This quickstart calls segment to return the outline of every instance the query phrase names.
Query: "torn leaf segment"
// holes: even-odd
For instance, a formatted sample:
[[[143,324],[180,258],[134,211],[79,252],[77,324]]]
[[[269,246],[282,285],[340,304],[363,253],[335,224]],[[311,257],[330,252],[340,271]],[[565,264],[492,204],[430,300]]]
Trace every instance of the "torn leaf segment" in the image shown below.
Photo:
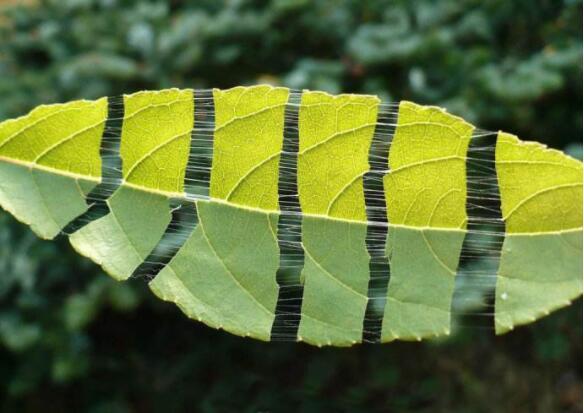
[[[502,209],[507,231],[502,250],[500,267],[497,276],[495,307],[495,327],[498,334],[506,332],[518,325],[529,323],[567,305],[582,294],[582,163],[557,151],[535,142],[523,142],[513,135],[499,132],[496,151],[496,166],[501,196]]]

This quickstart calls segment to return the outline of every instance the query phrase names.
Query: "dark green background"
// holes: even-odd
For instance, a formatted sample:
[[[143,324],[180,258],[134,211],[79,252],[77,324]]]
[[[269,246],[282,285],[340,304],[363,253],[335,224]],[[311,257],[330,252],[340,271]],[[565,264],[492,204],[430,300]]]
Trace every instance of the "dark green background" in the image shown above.
[[[168,87],[225,87],[263,82],[330,91],[375,93],[390,101],[409,99],[421,103],[438,104],[484,128],[506,130],[582,157],[582,2],[577,0],[553,1],[516,0],[464,1],[352,1],[348,0],[196,1],[55,0],[51,1],[0,2],[0,120],[24,114],[38,104]],[[582,301],[530,326],[498,338],[472,323],[447,341],[319,349],[292,343],[263,343],[231,336],[187,319],[176,307],[156,300],[141,279],[119,284],[105,276],[95,265],[76,255],[64,238],[52,243],[41,241],[5,213],[0,212],[0,411],[148,412],[153,411],[336,412],[582,412]]]

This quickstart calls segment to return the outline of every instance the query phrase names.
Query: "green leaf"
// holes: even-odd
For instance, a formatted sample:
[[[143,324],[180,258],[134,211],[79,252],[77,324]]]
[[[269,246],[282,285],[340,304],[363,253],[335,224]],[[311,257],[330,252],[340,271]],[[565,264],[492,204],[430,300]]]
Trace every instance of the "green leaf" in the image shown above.
[[[511,134],[499,133],[496,157],[501,192],[503,217],[506,221],[508,234],[504,241],[496,291],[496,332],[502,333],[512,329],[516,325],[530,323],[556,309],[567,305],[582,294],[582,163],[555,150],[551,150],[538,143],[524,143]]]
[[[418,340],[450,334],[457,277],[463,277],[469,260],[488,259],[476,278],[468,278],[469,297],[485,290],[484,280],[496,279],[485,296],[494,300],[494,307],[486,309],[498,334],[568,304],[582,293],[582,163],[538,144],[522,142],[510,135],[484,132],[439,108],[410,103],[386,104],[375,96],[339,95],[263,86],[208,91],[175,89],[140,92],[118,99],[103,99],[39,107],[24,117],[0,123],[0,205],[42,237],[50,239],[67,230],[71,244],[80,253],[92,259],[117,280],[147,275],[150,288],[161,299],[175,303],[187,316],[238,335],[267,340],[288,338],[316,345],[346,346],[365,341]]]
[[[157,296],[165,300],[174,302],[188,315],[216,328],[223,328],[235,334],[268,340],[276,304],[278,287],[274,278],[278,267],[278,250],[275,229],[277,222],[277,215],[241,209],[214,202],[198,202],[199,223],[192,235],[170,264],[149,284]]]
[[[388,299],[383,320],[382,341],[398,339],[419,340],[424,337],[448,335],[450,330],[451,307],[459,258],[465,233],[459,230],[397,227],[391,229],[387,248],[391,250],[392,273],[388,290]]]

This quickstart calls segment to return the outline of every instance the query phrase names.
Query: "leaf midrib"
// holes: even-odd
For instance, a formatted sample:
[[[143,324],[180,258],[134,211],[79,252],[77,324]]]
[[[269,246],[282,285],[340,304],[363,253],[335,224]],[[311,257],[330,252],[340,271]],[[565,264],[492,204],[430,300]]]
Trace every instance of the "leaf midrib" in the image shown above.
[[[46,166],[32,162],[7,157],[0,155],[0,162],[4,162],[27,168],[31,170],[37,169],[45,172],[78,180],[82,180],[99,184],[102,178],[89,175],[83,175]],[[139,185],[123,180],[121,185],[129,188],[170,198],[189,199],[193,197],[187,197],[184,192],[176,192],[164,191]],[[281,210],[271,210],[263,209],[242,205],[216,198],[211,197],[207,198],[201,198],[196,200],[210,201],[236,208],[267,214],[282,214]],[[397,228],[403,228],[422,231],[427,230],[458,232],[465,232],[465,230],[457,228],[422,226],[411,226],[399,224],[392,224],[376,223],[380,225]],[[302,212],[302,216],[312,218],[322,219],[362,225],[368,225],[367,221],[354,220],[318,214]],[[513,235],[520,235],[520,234],[532,236],[542,234],[565,233],[577,231],[581,231],[583,227],[576,227],[557,231],[522,233],[513,233]]]

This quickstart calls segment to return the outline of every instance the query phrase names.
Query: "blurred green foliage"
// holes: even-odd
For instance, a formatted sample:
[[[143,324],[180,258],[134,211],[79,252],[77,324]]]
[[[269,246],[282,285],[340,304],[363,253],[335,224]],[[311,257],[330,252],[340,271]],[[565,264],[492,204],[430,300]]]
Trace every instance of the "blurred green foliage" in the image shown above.
[[[439,1],[325,0],[219,1],[29,0],[20,5],[15,1],[0,2],[0,120],[20,115],[39,104],[168,87],[225,87],[262,82],[337,92],[375,93],[387,100],[411,99],[420,103],[438,104],[487,129],[504,129],[530,139],[536,139],[582,157],[582,2],[578,0],[443,0]],[[154,299],[141,279],[118,284],[71,250],[64,238],[55,243],[42,242],[4,212],[0,213],[0,411],[48,411],[126,412],[137,411],[278,411],[573,412],[582,411],[582,306],[580,302],[531,326],[499,338],[477,326],[463,327],[448,341],[321,350],[291,343],[259,343],[218,332],[186,319],[177,308]]]

